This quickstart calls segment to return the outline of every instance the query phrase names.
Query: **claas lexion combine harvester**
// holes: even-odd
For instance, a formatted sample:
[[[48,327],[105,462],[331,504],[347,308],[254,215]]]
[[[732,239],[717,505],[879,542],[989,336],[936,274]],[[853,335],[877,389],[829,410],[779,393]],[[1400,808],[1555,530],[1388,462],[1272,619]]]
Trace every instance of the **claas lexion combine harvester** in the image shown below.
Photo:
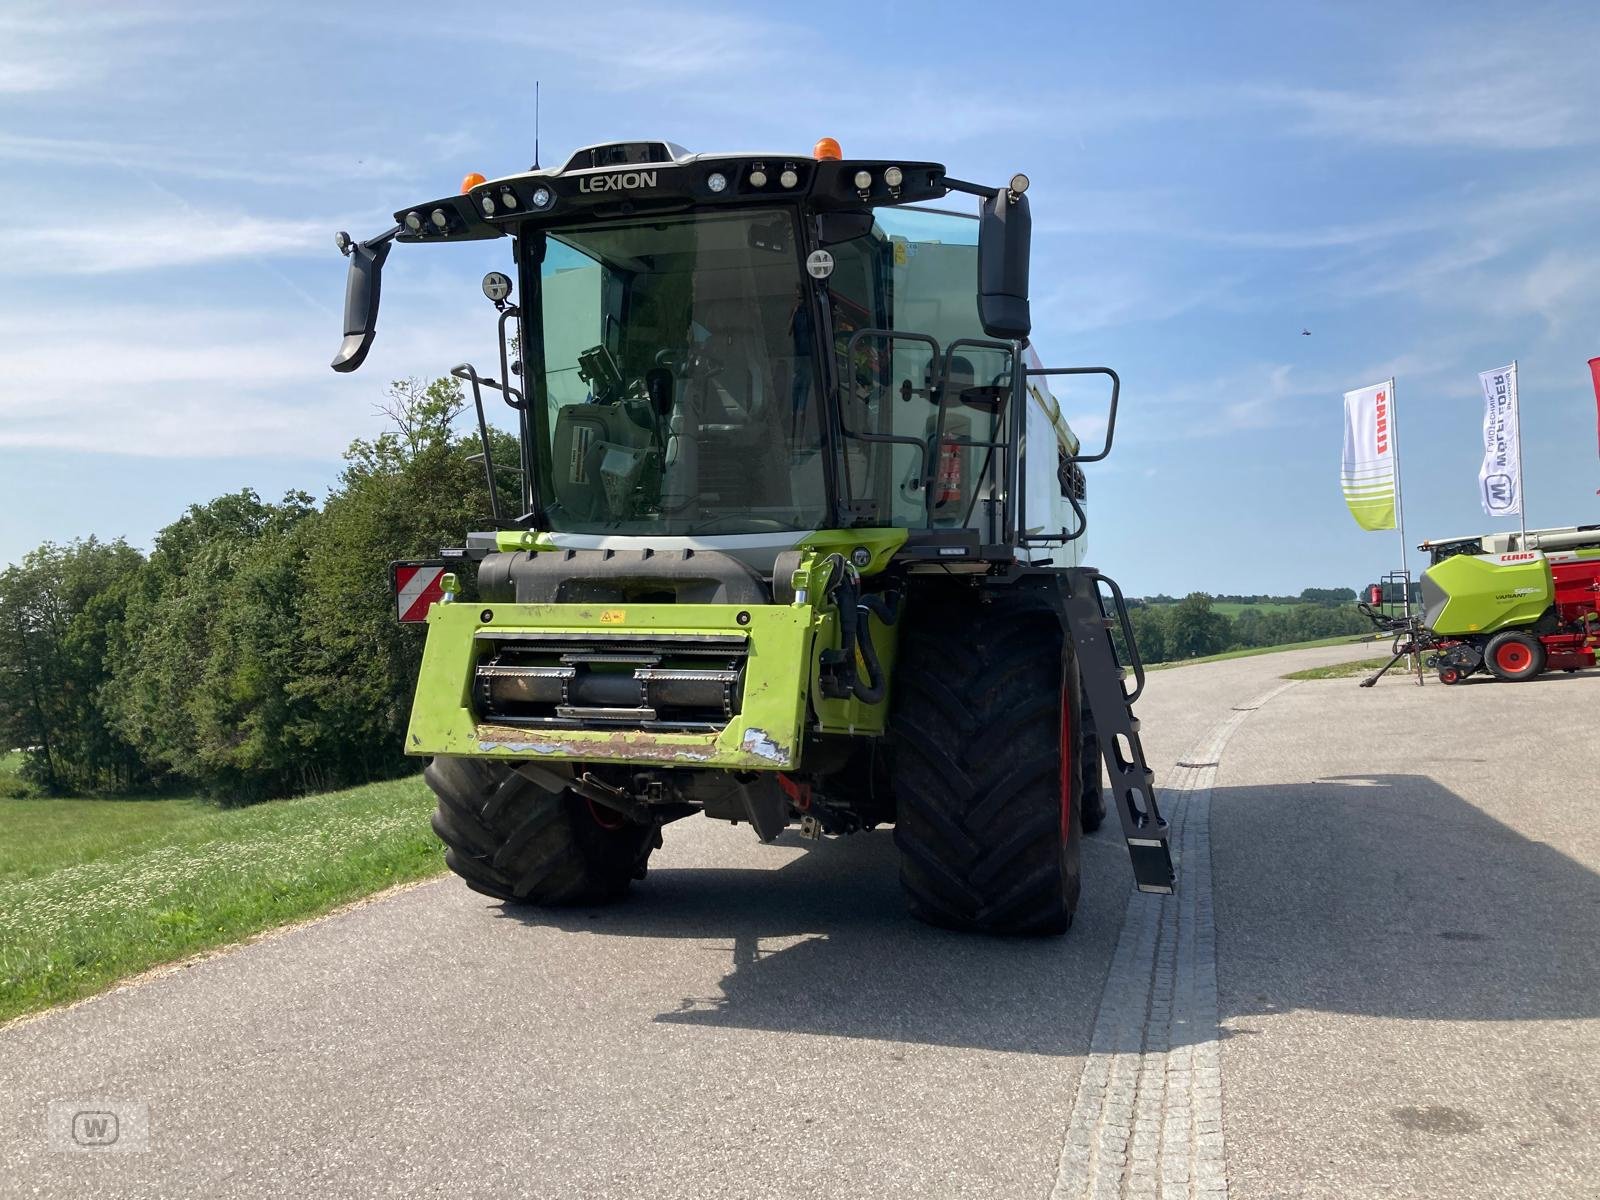
[[[473,888],[506,901],[558,905],[613,899],[642,874],[665,824],[696,813],[749,824],[767,842],[795,823],[808,838],[894,825],[903,885],[913,914],[942,926],[1010,933],[1064,932],[1078,905],[1080,842],[1108,813],[1101,766],[1140,890],[1171,892],[1174,869],[1132,706],[1145,681],[1119,588],[1083,562],[1084,465],[1110,453],[1120,384],[1110,368],[1043,368],[1028,345],[1030,219],[1025,175],[1000,188],[960,181],[932,162],[846,160],[827,138],[810,154],[695,155],[662,140],[582,148],[560,167],[464,181],[460,192],[398,211],[395,228],[363,242],[337,237],[350,262],[339,372],[358,368],[374,340],[381,269],[393,245],[508,239],[511,269],[483,279],[498,315],[499,378],[455,367],[476,405],[493,527],[440,554],[456,566],[431,609],[405,749],[425,757],[448,864]],[[1047,385],[1056,376],[1097,377],[1110,395],[1104,446],[1085,454]],[[516,466],[493,459],[484,394],[509,404],[521,448]],[[496,476],[516,479],[519,512],[499,511]],[[973,215],[925,207],[959,193],[977,200]]]
[[[1595,667],[1600,625],[1600,526],[1580,526],[1435,540],[1420,544],[1432,560],[1421,580],[1422,613],[1409,618],[1384,616],[1374,605],[1382,599],[1378,585],[1362,608],[1382,630],[1394,632],[1393,659],[1361,685],[1369,687],[1402,658],[1418,654],[1443,683],[1454,684],[1482,671],[1504,681],[1528,680],[1547,670],[1573,671]]]

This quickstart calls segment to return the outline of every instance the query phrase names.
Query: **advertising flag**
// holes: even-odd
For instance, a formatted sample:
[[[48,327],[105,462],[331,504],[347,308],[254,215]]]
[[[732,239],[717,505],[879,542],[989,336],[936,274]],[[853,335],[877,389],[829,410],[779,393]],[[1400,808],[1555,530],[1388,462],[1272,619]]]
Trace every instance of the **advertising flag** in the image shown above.
[[[1345,499],[1355,521],[1365,530],[1387,530],[1396,528],[1396,467],[1393,416],[1393,380],[1344,394],[1345,422],[1341,479]]]
[[[1485,399],[1485,413],[1483,423],[1484,458],[1479,472],[1480,496],[1484,512],[1490,517],[1516,517],[1522,514],[1522,487],[1519,444],[1519,426],[1516,365],[1512,365],[1497,370],[1482,372],[1479,376]]]
[[[1597,410],[1597,436],[1600,436],[1600,356],[1589,360],[1593,383],[1596,396]]]

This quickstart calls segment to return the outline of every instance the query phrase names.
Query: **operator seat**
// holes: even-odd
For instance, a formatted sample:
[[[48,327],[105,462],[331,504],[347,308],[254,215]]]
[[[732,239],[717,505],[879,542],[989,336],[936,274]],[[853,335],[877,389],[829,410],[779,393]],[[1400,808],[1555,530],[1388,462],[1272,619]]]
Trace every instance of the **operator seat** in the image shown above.
[[[720,496],[720,503],[776,506],[790,503],[788,465],[783,450],[786,431],[784,406],[771,371],[770,351],[787,334],[770,328],[762,303],[754,297],[740,296],[700,302],[696,318],[711,334],[704,348],[720,368],[715,375],[690,380],[685,390],[693,396],[689,411],[697,428],[699,491]]]

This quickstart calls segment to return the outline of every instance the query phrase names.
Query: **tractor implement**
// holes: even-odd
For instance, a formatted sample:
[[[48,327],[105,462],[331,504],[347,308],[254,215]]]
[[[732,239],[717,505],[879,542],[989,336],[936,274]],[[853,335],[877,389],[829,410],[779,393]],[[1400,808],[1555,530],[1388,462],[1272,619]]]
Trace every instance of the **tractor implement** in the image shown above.
[[[845,158],[827,138],[812,153],[692,154],[665,140],[586,146],[557,167],[465,180],[460,193],[397,210],[393,227],[366,242],[337,235],[349,263],[344,334],[333,369],[355,371],[374,345],[382,270],[393,245],[505,240],[508,262],[482,280],[497,315],[493,374],[464,363],[450,371],[470,396],[488,494],[486,525],[434,560],[393,564],[401,612],[425,620],[426,638],[405,749],[425,758],[447,864],[473,888],[507,902],[560,906],[613,899],[641,876],[666,824],[694,814],[750,825],[764,842],[797,825],[807,838],[892,827],[912,914],[948,927],[1006,933],[1062,933],[1078,906],[1080,843],[1114,807],[1139,890],[1162,893],[1175,886],[1167,832],[1132,710],[1145,679],[1120,589],[1084,562],[1086,465],[1106,458],[1114,438],[1121,381],[1108,367],[1045,368],[1032,349],[1028,286],[1031,222],[1025,175],[997,187],[956,180],[939,163]],[[1063,376],[1108,391],[1105,444],[1086,453],[1049,387]],[[977,202],[971,216],[926,206],[954,196]],[[515,453],[494,429],[496,411],[515,427]]]
[[[1595,667],[1600,631],[1600,526],[1580,526],[1427,541],[1420,545],[1432,560],[1421,581],[1423,612],[1408,619],[1388,617],[1365,602],[1360,607],[1379,629],[1395,633],[1394,660],[1361,684],[1369,688],[1403,656],[1421,654],[1443,683],[1454,684],[1481,672],[1511,683],[1531,679],[1548,670],[1572,671]]]

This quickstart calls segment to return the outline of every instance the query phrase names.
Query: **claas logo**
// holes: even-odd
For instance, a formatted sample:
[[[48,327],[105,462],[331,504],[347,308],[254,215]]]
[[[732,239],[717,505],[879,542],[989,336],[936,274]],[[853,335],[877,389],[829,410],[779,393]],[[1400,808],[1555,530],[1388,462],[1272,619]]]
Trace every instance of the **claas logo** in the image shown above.
[[[1376,450],[1379,455],[1386,453],[1389,445],[1388,431],[1388,410],[1386,392],[1381,390],[1376,393]]]

